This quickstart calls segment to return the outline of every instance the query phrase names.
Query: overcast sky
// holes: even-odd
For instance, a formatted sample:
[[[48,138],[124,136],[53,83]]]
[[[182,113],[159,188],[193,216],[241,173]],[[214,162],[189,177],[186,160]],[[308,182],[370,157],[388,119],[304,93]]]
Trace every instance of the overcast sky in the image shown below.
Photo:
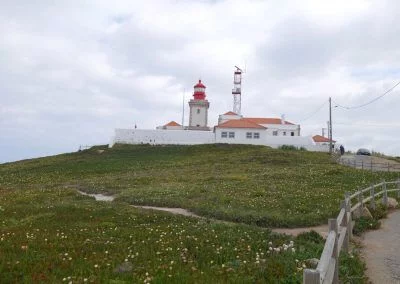
[[[216,125],[218,115],[232,109],[232,87],[234,64],[247,68],[243,80],[242,111],[245,116],[257,117],[280,117],[283,113],[289,121],[301,124],[302,135],[320,134],[328,119],[328,97],[341,106],[357,106],[369,102],[389,89],[400,80],[400,4],[397,0],[389,1],[336,0],[330,1],[194,0],[120,0],[57,0],[0,0],[0,163],[27,158],[76,151],[80,145],[108,144],[116,128],[130,128],[137,124],[138,128],[154,128],[172,120],[181,123],[182,109],[182,97],[185,89],[186,101],[191,97],[194,85],[200,77],[207,87],[207,97],[210,102],[209,126]],[[381,99],[365,107],[350,110],[339,107],[333,108],[333,136],[348,149],[354,150],[361,147],[400,156],[400,86]]]

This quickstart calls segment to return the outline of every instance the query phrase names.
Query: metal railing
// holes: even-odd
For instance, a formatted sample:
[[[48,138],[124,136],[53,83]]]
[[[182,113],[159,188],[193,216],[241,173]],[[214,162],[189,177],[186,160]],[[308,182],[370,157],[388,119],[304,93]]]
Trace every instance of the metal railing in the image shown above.
[[[372,159],[369,161],[360,160],[352,159],[344,159],[342,160],[338,160],[340,164],[348,166],[359,169],[374,171],[400,172],[400,164],[396,163],[392,163],[386,162],[388,163],[383,163],[373,162]]]
[[[352,236],[352,215],[357,209],[358,217],[362,215],[363,209],[366,203],[369,202],[370,207],[374,209],[376,205],[375,200],[378,196],[382,195],[382,203],[386,206],[388,206],[388,193],[397,191],[397,197],[400,197],[400,180],[389,182],[382,181],[381,183],[374,185],[358,191],[351,195],[348,193],[345,194],[345,198],[341,203],[341,209],[336,219],[329,219],[328,223],[329,227],[328,236],[326,240],[325,245],[316,269],[305,269],[303,273],[303,284],[339,283],[339,277],[338,273],[339,269],[339,256],[341,251],[349,252],[349,243]],[[357,203],[352,206],[352,199],[357,199]],[[369,192],[370,196],[365,198],[364,199],[364,194]],[[392,186],[394,185],[397,187],[393,189],[388,189],[388,186]],[[381,188],[380,192],[375,193],[375,189]]]

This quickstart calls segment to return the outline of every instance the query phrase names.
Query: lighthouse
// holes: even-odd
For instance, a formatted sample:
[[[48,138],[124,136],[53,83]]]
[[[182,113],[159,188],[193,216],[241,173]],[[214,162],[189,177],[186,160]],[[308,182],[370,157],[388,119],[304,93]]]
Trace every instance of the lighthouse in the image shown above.
[[[206,87],[200,80],[194,87],[193,99],[189,101],[190,112],[189,121],[189,130],[210,130],[208,126],[207,127],[208,121],[208,115],[209,103],[206,97],[205,91]]]

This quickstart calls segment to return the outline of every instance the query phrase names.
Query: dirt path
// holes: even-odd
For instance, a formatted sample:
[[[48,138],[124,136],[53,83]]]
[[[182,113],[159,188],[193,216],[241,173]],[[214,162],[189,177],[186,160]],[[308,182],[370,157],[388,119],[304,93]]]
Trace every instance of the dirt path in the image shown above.
[[[153,210],[162,211],[168,212],[174,214],[186,216],[198,218],[204,218],[204,217],[197,215],[185,209],[181,208],[176,208],[160,207],[148,206],[144,206],[132,205],[133,207],[138,208]]]
[[[304,232],[308,232],[312,230],[316,231],[320,234],[326,239],[328,229],[328,225],[322,225],[320,226],[309,227],[295,228],[280,228],[270,229],[274,232],[282,234],[286,234],[296,236]],[[170,213],[197,218],[206,219],[205,217],[201,216],[182,208],[175,208],[161,207],[149,206],[131,205],[136,208],[140,208],[150,210],[155,210],[168,212]],[[78,193],[88,196],[94,197],[96,201],[113,201],[115,197],[113,196],[108,196],[101,194],[88,194],[84,192],[78,190]],[[222,220],[210,219],[217,222],[230,223],[234,223]]]
[[[379,230],[367,232],[363,237],[363,242],[364,246],[363,251],[367,267],[367,275],[372,282],[376,284],[385,283],[393,283],[400,284],[400,209],[389,214],[387,219],[382,220],[382,226]]]
[[[312,231],[312,230],[317,232],[318,233],[324,238],[326,238],[328,234],[328,225],[322,225],[318,226],[309,227],[295,228],[278,228],[272,229],[272,231],[278,233],[291,235],[296,236],[302,233]]]

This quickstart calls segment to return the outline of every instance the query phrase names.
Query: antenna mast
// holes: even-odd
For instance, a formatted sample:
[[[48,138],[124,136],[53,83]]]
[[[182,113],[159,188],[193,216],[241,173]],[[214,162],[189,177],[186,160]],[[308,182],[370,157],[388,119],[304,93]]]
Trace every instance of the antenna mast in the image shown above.
[[[242,73],[242,69],[238,68],[240,67],[235,66],[236,70],[234,72],[234,86],[232,90],[233,100],[233,112],[240,115],[241,113],[241,87]]]

